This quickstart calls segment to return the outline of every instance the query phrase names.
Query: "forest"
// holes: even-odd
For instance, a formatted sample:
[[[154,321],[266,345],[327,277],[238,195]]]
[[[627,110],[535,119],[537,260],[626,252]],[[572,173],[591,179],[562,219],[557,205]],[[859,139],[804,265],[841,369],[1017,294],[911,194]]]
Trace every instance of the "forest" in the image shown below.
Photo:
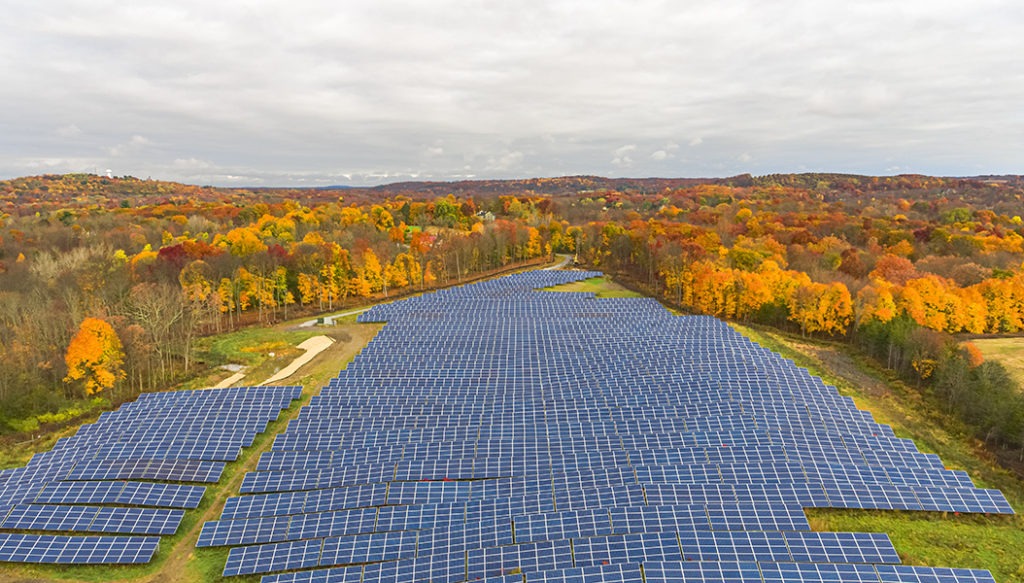
[[[408,291],[455,283],[473,275],[566,253],[583,266],[603,270],[679,309],[850,343],[923,390],[932,391],[991,445],[1024,452],[1024,398],[999,364],[984,361],[967,339],[971,335],[1024,333],[1024,183],[1017,177],[939,178],[913,175],[882,177],[824,174],[741,176],[723,179],[611,179],[584,176],[507,181],[394,184],[376,188],[220,189],[146,180],[78,174],[21,178],[0,183],[0,359],[0,425],[12,432],[26,416],[46,417],[77,401],[99,395],[116,400],[168,386],[194,373],[196,338],[237,327],[327,311]]]

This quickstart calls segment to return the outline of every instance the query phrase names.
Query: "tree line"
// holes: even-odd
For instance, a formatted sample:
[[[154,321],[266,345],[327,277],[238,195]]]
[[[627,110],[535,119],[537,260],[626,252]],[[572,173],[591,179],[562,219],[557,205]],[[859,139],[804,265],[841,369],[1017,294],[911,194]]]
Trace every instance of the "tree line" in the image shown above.
[[[39,412],[55,412],[82,398],[96,394],[117,400],[174,383],[195,374],[195,342],[200,336],[254,323],[269,323],[307,313],[328,311],[410,290],[422,290],[549,255],[552,251],[542,233],[551,217],[528,199],[497,197],[478,209],[475,200],[447,196],[430,201],[401,197],[360,205],[340,199],[307,207],[289,199],[241,204],[191,196],[149,205],[74,205],[73,197],[63,199],[67,207],[30,214],[16,206],[0,217],[0,354],[0,417],[13,422]]]

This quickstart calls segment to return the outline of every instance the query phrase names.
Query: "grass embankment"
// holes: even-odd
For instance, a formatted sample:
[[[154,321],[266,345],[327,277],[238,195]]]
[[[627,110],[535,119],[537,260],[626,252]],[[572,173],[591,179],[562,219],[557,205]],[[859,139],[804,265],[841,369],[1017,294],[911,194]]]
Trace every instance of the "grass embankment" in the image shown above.
[[[985,359],[1001,363],[1019,384],[1024,388],[1024,337],[1014,337],[1010,338],[984,338],[972,339],[971,341],[981,352]]]
[[[284,380],[281,384],[303,386],[302,397],[281,414],[236,461],[229,464],[218,484],[208,485],[200,507],[187,511],[176,535],[161,538],[160,549],[150,564],[136,566],[81,566],[73,569],[44,565],[6,565],[0,568],[0,580],[27,581],[52,580],[86,582],[118,581],[131,583],[200,582],[230,580],[220,576],[229,553],[227,548],[194,548],[204,522],[218,518],[228,497],[237,494],[244,475],[255,468],[261,453],[268,450],[274,439],[324,385],[352,360],[383,326],[378,324],[343,323],[332,327],[296,331],[278,328],[242,330],[213,339],[210,349],[228,360],[257,363],[255,370],[243,382],[256,381],[272,374],[281,359],[275,350],[275,357],[246,356],[265,354],[269,349],[267,343],[286,337],[291,341],[299,342],[311,336],[325,334],[335,339],[335,343],[300,370],[295,377]],[[230,581],[245,583],[258,581],[260,576],[232,577]],[[70,429],[65,433],[73,434],[76,429]]]
[[[942,413],[938,403],[905,384],[844,344],[812,341],[765,328],[734,325],[745,336],[795,362],[854,400],[858,407],[871,412],[878,422],[891,425],[898,436],[913,439],[921,451],[938,454],[948,468],[966,470],[979,487],[1001,489],[1015,510],[1024,511],[1024,483],[996,464],[981,443],[971,437],[969,431],[953,418]],[[1018,516],[993,516],[919,512],[815,509],[807,511],[813,529],[821,531],[885,532],[889,534],[904,563],[910,565],[989,569],[1000,583],[1024,582],[1024,521]]]
[[[575,282],[542,289],[541,291],[558,292],[591,292],[600,298],[639,298],[644,296],[625,287],[615,282],[610,278],[606,276],[604,277],[597,277]]]

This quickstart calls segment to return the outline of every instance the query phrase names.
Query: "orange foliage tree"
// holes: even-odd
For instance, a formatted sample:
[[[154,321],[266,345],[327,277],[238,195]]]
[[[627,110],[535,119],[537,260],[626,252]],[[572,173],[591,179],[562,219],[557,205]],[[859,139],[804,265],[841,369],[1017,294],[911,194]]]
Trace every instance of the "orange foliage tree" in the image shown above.
[[[125,374],[122,369],[124,358],[122,343],[111,325],[100,318],[87,317],[83,320],[77,333],[70,342],[65,357],[68,373],[64,380],[69,383],[83,380],[85,394],[92,395],[104,390],[113,388],[117,381],[124,378]]]

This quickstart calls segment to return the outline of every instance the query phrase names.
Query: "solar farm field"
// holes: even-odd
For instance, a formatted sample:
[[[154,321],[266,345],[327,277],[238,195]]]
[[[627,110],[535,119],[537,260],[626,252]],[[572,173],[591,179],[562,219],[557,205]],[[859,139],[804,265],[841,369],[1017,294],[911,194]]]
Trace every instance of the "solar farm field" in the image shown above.
[[[532,272],[376,307],[359,319],[388,323],[374,341],[293,420],[241,485],[241,495],[228,500],[219,520],[205,524],[197,546],[229,548],[223,576],[263,575],[263,583],[311,581],[649,581],[992,581],[988,571],[903,565],[887,534],[812,532],[804,508],[877,509],[1012,515],[1013,510],[999,491],[977,488],[964,472],[947,470],[937,456],[921,452],[818,379],[710,317],[674,317],[653,300],[534,291],[599,275],[586,272]]]
[[[943,522],[942,529],[976,534],[986,521],[1014,514],[1007,498],[901,437],[816,377],[709,316],[674,316],[654,300],[625,294],[601,297],[596,271],[533,271],[376,306],[358,320],[385,325],[355,359],[300,409],[278,416],[301,395],[300,387],[264,387],[149,394],[90,425],[22,468],[0,472],[0,563],[93,564],[73,570],[28,572],[72,580],[294,582],[602,582],[751,581],[985,582],[996,580],[986,570],[958,568],[963,564],[907,565],[883,515],[911,516],[925,524],[940,513],[978,516]],[[154,572],[135,567],[161,555],[160,541],[177,535],[200,503],[220,516],[190,531],[197,548]],[[816,513],[839,512],[852,532],[823,532]],[[255,443],[247,454],[249,473],[226,474],[225,465]],[[219,481],[238,495],[210,502],[206,487]],[[574,293],[538,291],[567,283],[582,290]]]

